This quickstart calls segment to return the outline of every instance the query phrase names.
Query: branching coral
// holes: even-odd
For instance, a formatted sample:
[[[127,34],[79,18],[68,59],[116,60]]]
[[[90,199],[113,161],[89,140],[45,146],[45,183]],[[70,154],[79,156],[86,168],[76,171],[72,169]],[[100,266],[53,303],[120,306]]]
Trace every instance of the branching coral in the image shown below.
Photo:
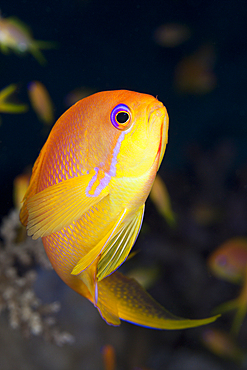
[[[0,244],[0,312],[7,310],[8,313],[10,326],[14,329],[20,329],[25,337],[33,335],[41,335],[46,340],[52,341],[61,346],[66,343],[72,343],[74,339],[72,335],[66,332],[62,332],[56,327],[54,314],[58,312],[60,308],[59,302],[54,302],[50,304],[44,304],[36,295],[33,286],[37,278],[37,273],[34,266],[40,266],[46,269],[52,269],[51,265],[45,253],[41,239],[33,240],[24,236],[25,234],[19,221],[18,210],[12,210],[9,215],[4,218],[0,230],[2,241]]]

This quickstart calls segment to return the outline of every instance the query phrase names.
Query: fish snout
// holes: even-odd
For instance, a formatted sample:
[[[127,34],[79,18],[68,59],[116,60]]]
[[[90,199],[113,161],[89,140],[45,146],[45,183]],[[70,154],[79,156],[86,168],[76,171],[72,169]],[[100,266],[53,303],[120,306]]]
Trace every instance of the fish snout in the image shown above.
[[[169,119],[167,111],[165,107],[162,103],[157,101],[157,104],[153,105],[150,109],[148,120],[149,122],[149,133],[150,137],[153,137],[153,133],[156,132],[158,136],[158,144],[159,142],[158,150],[160,158],[158,167],[159,167],[162,161],[165,151],[168,140],[168,133]]]

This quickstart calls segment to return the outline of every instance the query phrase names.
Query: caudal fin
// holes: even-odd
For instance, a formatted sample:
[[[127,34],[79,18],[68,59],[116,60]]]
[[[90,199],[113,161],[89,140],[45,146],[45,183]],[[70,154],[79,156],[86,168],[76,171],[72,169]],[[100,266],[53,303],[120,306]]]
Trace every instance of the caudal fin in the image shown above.
[[[151,328],[160,329],[166,329],[171,330],[195,327],[211,323],[215,321],[219,315],[204,319],[192,320],[175,316],[168,311],[153,299],[141,286],[136,280],[127,277],[118,272],[115,272],[98,283],[98,297],[96,305],[101,315],[109,325],[120,325],[120,319],[139,325]]]

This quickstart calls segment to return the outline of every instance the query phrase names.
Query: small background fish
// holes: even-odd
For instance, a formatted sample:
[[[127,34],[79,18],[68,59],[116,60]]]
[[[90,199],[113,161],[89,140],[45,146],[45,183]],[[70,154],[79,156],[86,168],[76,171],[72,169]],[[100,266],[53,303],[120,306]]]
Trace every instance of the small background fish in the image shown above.
[[[236,237],[231,239],[230,239],[216,249],[209,258],[208,263],[210,270],[218,277],[234,283],[241,284],[242,286],[238,297],[228,302],[223,303],[214,309],[214,313],[224,313],[229,311],[236,310],[231,329],[231,333],[233,336],[237,336],[241,328],[247,312],[247,237]]]
[[[42,53],[40,49],[52,48],[55,45],[50,42],[34,40],[31,32],[26,24],[16,17],[12,17],[6,18],[0,16],[0,48],[3,54],[8,54],[10,50],[15,52],[20,55],[29,52],[37,59],[40,64],[45,64],[46,60]]]

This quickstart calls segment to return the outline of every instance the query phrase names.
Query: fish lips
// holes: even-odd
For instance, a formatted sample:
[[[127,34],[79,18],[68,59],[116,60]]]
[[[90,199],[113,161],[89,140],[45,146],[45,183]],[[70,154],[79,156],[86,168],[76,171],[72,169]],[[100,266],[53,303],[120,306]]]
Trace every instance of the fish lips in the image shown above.
[[[158,156],[159,154],[159,159],[158,168],[159,168],[163,158],[168,140],[168,136],[169,118],[167,111],[163,104],[161,102],[157,102],[157,105],[153,106],[150,110],[148,120],[150,124],[150,130],[156,130],[158,129],[157,124],[160,125],[160,139],[158,148],[157,153]]]

